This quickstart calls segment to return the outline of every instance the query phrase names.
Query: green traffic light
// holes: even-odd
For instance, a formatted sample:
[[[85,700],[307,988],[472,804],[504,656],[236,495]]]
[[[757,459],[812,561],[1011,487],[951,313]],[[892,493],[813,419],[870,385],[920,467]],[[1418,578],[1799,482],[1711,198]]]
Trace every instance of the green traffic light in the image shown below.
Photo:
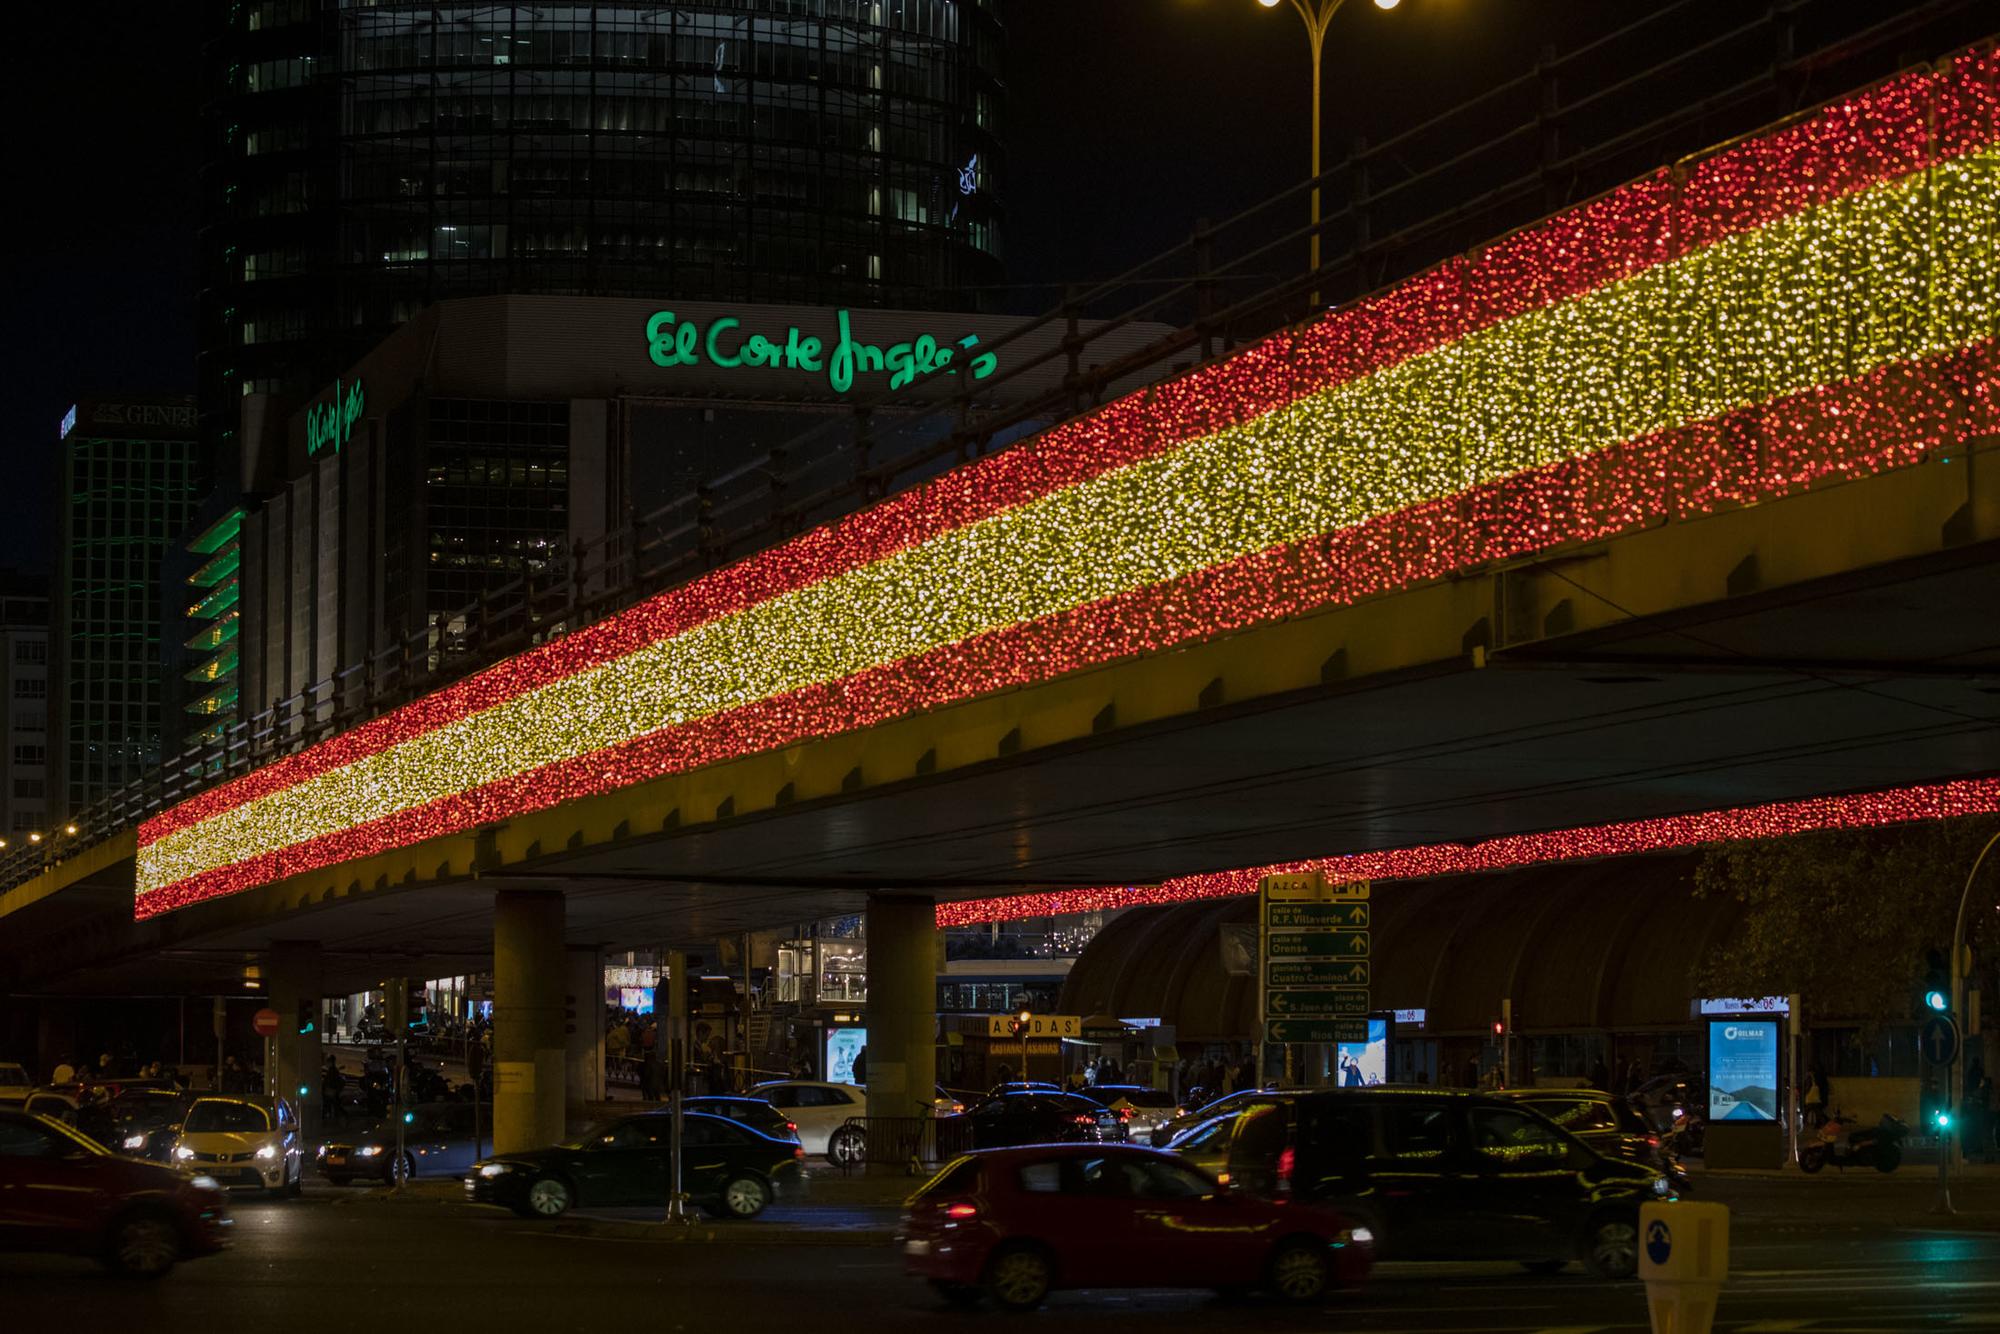
[[[1940,1109],[1934,1112],[1934,1122],[1938,1129],[1943,1130],[1950,1129],[1952,1122],[1952,1115],[1948,1110]]]
[[[407,1111],[403,1114],[403,1120],[405,1124],[410,1124],[414,1122],[414,1113]]]
[[[1931,990],[1926,993],[1925,1002],[1929,1009],[1936,1012],[1942,1013],[1948,1010],[1950,1005],[1949,997],[1945,992],[1938,990]]]

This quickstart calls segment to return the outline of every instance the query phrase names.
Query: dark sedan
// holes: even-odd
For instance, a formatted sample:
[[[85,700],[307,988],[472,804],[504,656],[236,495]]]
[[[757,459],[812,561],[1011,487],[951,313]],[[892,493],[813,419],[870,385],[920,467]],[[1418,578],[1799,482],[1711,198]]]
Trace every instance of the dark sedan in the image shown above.
[[[383,1121],[361,1136],[331,1140],[320,1147],[317,1162],[320,1174],[337,1186],[359,1179],[393,1182],[399,1174],[405,1179],[426,1176],[449,1176],[463,1173],[477,1158],[491,1135],[491,1109],[482,1107],[477,1115],[471,1103],[424,1103],[402,1114],[402,1158],[397,1158],[398,1122],[394,1117]]]
[[[151,1088],[136,1088],[124,1091],[106,1105],[104,1110],[108,1117],[107,1143],[127,1156],[169,1163],[174,1140],[195,1095],[178,1090]]]
[[[210,1177],[188,1177],[164,1167],[114,1155],[109,1149],[61,1123],[24,1112],[0,1111],[0,1248],[96,1256],[117,1272],[146,1279],[163,1275],[179,1260],[210,1254],[226,1245],[229,1216],[225,1192]]]
[[[1058,1092],[1020,1091],[990,1097],[964,1114],[943,1118],[939,1127],[940,1143],[967,1144],[976,1149],[1010,1147],[1040,1143],[1122,1141],[1125,1137],[1125,1124],[1113,1110],[1080,1096]]]
[[[466,1196],[475,1202],[499,1204],[529,1218],[556,1218],[574,1207],[666,1204],[671,1188],[671,1115],[657,1112],[628,1117],[608,1124],[583,1139],[555,1147],[494,1156],[475,1165],[465,1179]],[[697,1205],[721,1220],[754,1218],[781,1192],[795,1189],[802,1180],[803,1148],[794,1140],[781,1140],[724,1117],[696,1113],[683,1116],[682,1189]]]
[[[687,1098],[683,1104],[685,1112],[719,1116],[740,1123],[776,1139],[798,1142],[798,1125],[766,1099],[749,1097],[715,1095]]]
[[[1610,1093],[1588,1089],[1537,1088],[1500,1091],[1497,1096],[1532,1107],[1604,1156],[1644,1165],[1666,1174],[1679,1194],[1688,1192],[1689,1176],[1677,1157],[1664,1147],[1662,1138],[1628,1102]]]

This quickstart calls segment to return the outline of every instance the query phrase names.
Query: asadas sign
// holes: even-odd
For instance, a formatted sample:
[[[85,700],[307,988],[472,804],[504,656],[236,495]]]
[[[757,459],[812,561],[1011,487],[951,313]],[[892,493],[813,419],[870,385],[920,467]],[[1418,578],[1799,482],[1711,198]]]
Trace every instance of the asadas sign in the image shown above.
[[[340,381],[336,380],[326,401],[316,403],[307,409],[306,428],[308,453],[310,457],[330,448],[337,452],[348,442],[354,425],[364,411],[365,399],[361,382],[357,381],[343,389]]]
[[[722,368],[780,368],[824,375],[834,394],[847,394],[860,374],[887,372],[890,391],[903,389],[919,378],[953,365],[959,351],[974,348],[979,336],[968,333],[954,344],[942,343],[930,333],[885,347],[856,340],[852,333],[850,312],[843,308],[836,313],[837,335],[830,348],[821,337],[803,335],[798,327],[788,327],[781,336],[760,333],[740,334],[741,320],[727,317],[714,320],[704,330],[698,322],[682,319],[669,309],[656,312],[647,322],[646,332],[651,360],[662,369],[706,363]],[[970,356],[968,371],[974,381],[992,375],[998,358],[989,352]]]

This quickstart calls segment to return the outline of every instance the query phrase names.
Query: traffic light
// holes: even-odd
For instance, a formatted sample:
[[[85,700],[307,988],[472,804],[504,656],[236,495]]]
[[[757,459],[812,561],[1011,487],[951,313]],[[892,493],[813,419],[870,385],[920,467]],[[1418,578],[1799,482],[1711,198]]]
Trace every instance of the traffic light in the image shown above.
[[[384,1023],[391,1036],[400,1035],[407,1026],[408,1017],[407,1004],[407,994],[398,981],[389,981],[383,985],[383,1015]]]
[[[1949,1012],[1951,1005],[1950,974],[1944,951],[1936,949],[1926,950],[1926,964],[1922,995],[1923,1006],[1930,1012],[1942,1014]]]
[[[1494,1019],[1490,1021],[1490,1030],[1493,1037],[1497,1039],[1505,1036],[1505,1026],[1502,1020],[1498,1019]]]
[[[1943,1013],[1950,1009],[1950,997],[1944,990],[1932,989],[1925,993],[1925,1004],[1932,1012]]]
[[[1947,1132],[1952,1128],[1953,1120],[1951,1109],[1947,1106],[1940,1106],[1933,1110],[1932,1119],[1934,1127],[1941,1133]]]
[[[302,999],[297,1002],[296,1031],[299,1035],[310,1035],[318,1032],[318,1001],[314,999]]]
[[[425,981],[412,979],[408,983],[408,990],[406,1002],[406,1027],[428,1027],[428,991]]]
[[[577,1030],[577,998],[573,995],[565,995],[564,1011],[565,1034],[575,1034]]]

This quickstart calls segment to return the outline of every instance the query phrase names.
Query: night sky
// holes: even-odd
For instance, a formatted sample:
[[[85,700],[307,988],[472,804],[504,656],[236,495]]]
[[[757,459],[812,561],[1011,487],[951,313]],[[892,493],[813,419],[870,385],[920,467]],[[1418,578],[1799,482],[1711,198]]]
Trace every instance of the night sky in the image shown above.
[[[13,466],[0,511],[0,564],[46,571],[52,555],[53,463],[58,419],[73,398],[97,389],[191,390],[193,380],[198,71],[193,1],[72,0],[34,9],[41,34],[18,33],[13,79],[14,257],[4,306],[10,375],[0,407]],[[1253,0],[1011,0],[1004,242],[1015,290],[994,304],[1027,310],[1048,304],[1048,284],[1102,278],[1184,238],[1196,216],[1224,217],[1306,175],[1308,74],[1304,29],[1288,6],[1266,11]],[[1545,42],[1569,49],[1634,15],[1614,0],[1406,0],[1392,13],[1350,0],[1328,39],[1326,123],[1330,146],[1362,133],[1379,139],[1528,68]]]

